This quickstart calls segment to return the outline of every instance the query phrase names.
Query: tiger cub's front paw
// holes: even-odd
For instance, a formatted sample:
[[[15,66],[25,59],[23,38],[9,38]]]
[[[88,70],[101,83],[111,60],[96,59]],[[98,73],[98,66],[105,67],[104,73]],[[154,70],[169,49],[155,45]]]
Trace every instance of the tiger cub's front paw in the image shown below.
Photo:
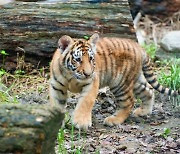
[[[75,127],[80,128],[87,130],[89,126],[90,127],[92,125],[91,114],[89,113],[84,113],[76,111],[76,113],[75,111],[72,119],[73,123],[75,126]]]

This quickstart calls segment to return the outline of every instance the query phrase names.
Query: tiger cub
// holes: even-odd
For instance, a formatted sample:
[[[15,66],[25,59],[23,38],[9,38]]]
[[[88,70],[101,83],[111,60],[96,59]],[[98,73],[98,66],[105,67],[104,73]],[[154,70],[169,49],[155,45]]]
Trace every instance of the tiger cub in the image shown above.
[[[150,60],[145,51],[135,42],[129,39],[111,38],[99,38],[99,34],[95,33],[88,40],[82,39],[73,39],[69,36],[62,36],[58,42],[58,48],[53,57],[50,68],[51,77],[50,80],[50,103],[60,105],[62,112],[65,112],[67,96],[67,91],[70,91],[74,93],[80,93],[80,96],[72,117],[73,122],[77,127],[86,129],[92,125],[92,109],[94,105],[96,97],[97,97],[99,88],[108,86],[115,97],[119,107],[115,114],[105,118],[104,123],[108,125],[115,125],[123,123],[126,120],[133,108],[135,100],[134,95],[138,96],[143,101],[142,105],[133,112],[135,116],[141,116],[151,114],[154,102],[154,89],[160,92],[175,96],[175,95],[179,95],[178,92],[162,87],[157,81],[154,75],[151,67]]]

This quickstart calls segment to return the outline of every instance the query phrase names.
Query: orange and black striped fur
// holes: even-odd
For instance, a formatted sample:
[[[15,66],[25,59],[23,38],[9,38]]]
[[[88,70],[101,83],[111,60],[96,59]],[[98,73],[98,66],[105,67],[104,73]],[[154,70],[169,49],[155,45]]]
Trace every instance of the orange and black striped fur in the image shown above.
[[[115,97],[119,107],[115,114],[105,119],[104,123],[109,125],[120,124],[124,122],[129,115],[133,108],[135,100],[134,94],[143,101],[142,106],[134,110],[134,114],[137,116],[143,116],[151,113],[154,101],[154,89],[160,92],[175,96],[177,92],[161,86],[157,81],[154,75],[151,67],[150,60],[145,51],[135,42],[129,39],[111,38],[100,38],[96,33],[87,40],[83,39],[73,39],[69,36],[63,36],[60,38],[58,43],[59,47],[56,51],[52,59],[50,71],[51,71],[50,88],[50,103],[60,105],[63,111],[65,111],[68,90],[80,94],[77,105],[74,111],[72,119],[74,124],[79,128],[83,128],[87,129],[92,123],[91,117],[92,117],[91,113],[97,96],[99,88],[108,86]]]

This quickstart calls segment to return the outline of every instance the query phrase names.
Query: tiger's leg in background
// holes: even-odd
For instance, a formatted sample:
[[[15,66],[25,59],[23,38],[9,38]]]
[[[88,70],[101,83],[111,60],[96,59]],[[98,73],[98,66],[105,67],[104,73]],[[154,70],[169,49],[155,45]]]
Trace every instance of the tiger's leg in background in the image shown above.
[[[82,91],[78,100],[78,104],[77,104],[72,117],[73,122],[77,128],[81,128],[86,129],[92,125],[92,109],[94,105],[96,97],[97,97],[99,88],[99,84],[98,79],[95,79],[92,83],[83,87]]]
[[[67,90],[66,88],[63,84],[55,83],[57,84],[50,83],[49,92],[50,102],[52,105],[56,105],[60,106],[61,112],[64,113],[66,112],[67,94]]]
[[[117,102],[118,106],[119,104],[120,109],[113,115],[106,118],[105,117],[104,123],[111,126],[114,125],[120,124],[124,122],[128,117],[130,113],[131,112],[134,105],[134,97],[133,90],[130,90],[133,88],[127,88],[127,89],[123,91],[123,90],[118,93],[113,93],[116,98]]]
[[[142,103],[140,107],[134,110],[134,112],[133,112],[135,116],[145,116],[143,115],[151,114],[152,112],[154,101],[154,89],[147,83],[136,83],[134,88],[134,92],[138,99],[139,98],[140,98],[142,102]]]

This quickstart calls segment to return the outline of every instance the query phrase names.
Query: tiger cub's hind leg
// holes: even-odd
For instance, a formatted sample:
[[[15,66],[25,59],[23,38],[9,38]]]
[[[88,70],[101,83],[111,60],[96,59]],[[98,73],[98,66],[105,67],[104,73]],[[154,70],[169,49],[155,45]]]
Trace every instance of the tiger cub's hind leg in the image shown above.
[[[139,98],[140,98],[142,102],[141,106],[134,110],[134,112],[133,112],[135,116],[143,116],[149,114],[153,113],[152,112],[154,101],[154,89],[147,83],[136,83],[134,88],[134,92],[138,99]]]
[[[120,109],[113,115],[108,117],[104,120],[104,123],[111,126],[113,125],[117,125],[123,123],[128,117],[130,113],[131,112],[134,105],[134,98],[133,91],[131,90],[126,90],[119,93],[119,94],[115,92],[113,93],[116,98],[116,100]]]

